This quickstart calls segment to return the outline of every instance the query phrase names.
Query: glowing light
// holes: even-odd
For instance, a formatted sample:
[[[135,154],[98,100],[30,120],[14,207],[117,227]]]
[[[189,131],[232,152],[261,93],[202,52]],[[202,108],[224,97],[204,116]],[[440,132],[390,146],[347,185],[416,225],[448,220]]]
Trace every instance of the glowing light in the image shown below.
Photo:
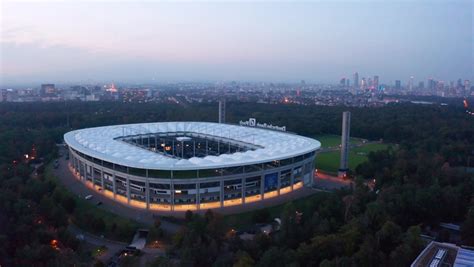
[[[225,200],[223,203],[225,207],[227,206],[231,206],[238,205],[242,204],[242,199],[240,198],[238,199]]]
[[[218,201],[216,202],[210,202],[204,203],[200,203],[200,209],[218,208],[220,208],[221,207],[221,203]]]
[[[176,205],[174,206],[174,210],[181,211],[193,210],[197,210],[197,205],[193,204],[182,204],[180,205]]]
[[[250,196],[245,198],[245,203],[250,203],[255,202],[261,200],[261,195],[257,195],[253,196]]]
[[[286,186],[288,187],[281,188],[280,191],[280,195],[288,193],[292,191],[291,186]]]
[[[466,98],[465,100],[464,98],[463,102],[465,110],[465,112],[469,115],[474,116],[474,111],[471,111],[469,108],[469,104]]]
[[[58,240],[54,239],[50,241],[50,246],[54,249],[59,250],[58,244]]]
[[[276,189],[275,191],[271,191],[266,193],[264,193],[264,199],[272,198],[278,196],[278,193]]]

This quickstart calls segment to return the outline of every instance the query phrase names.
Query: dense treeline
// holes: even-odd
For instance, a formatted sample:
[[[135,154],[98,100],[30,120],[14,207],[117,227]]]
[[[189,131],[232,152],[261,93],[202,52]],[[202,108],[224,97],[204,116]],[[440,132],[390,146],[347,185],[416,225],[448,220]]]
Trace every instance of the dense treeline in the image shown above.
[[[358,180],[353,190],[319,195],[302,206],[287,205],[281,215],[282,230],[271,236],[260,234],[253,240],[243,241],[229,235],[228,227],[219,215],[210,213],[205,216],[190,216],[186,225],[174,240],[174,251],[183,259],[182,264],[200,266],[210,265],[265,266],[311,266],[317,265],[326,266],[400,266],[407,265],[423,246],[419,233],[435,233],[438,222],[453,222],[462,224],[462,244],[474,245],[473,177],[465,169],[471,156],[471,166],[474,166],[474,119],[466,115],[460,106],[397,104],[378,108],[352,108],[352,136],[385,141],[398,144],[394,149],[370,154],[369,161],[354,171],[359,178],[376,179],[374,191],[369,190],[362,179]],[[33,146],[38,156],[48,161],[56,156],[55,143],[61,142],[64,133],[72,129],[113,124],[177,120],[200,121],[217,121],[217,103],[189,105],[155,104],[139,104],[104,102],[92,103],[69,102],[65,103],[39,103],[17,104],[9,103],[0,105],[0,208],[0,257],[2,266],[19,265],[54,265],[62,261],[80,264],[88,259],[72,252],[78,245],[65,231],[68,217],[74,214],[74,201],[57,192],[56,185],[40,176],[37,180],[30,178],[31,170],[24,161],[24,154],[31,153]],[[260,121],[280,125],[286,125],[288,130],[309,136],[320,134],[339,134],[341,125],[341,112],[348,109],[343,107],[298,106],[288,105],[267,105],[247,103],[227,103],[228,122],[234,123],[253,117]],[[58,240],[61,247],[60,252],[52,247],[51,240]],[[439,234],[438,239],[447,240],[446,234]],[[296,211],[303,212],[302,217],[295,217]],[[162,265],[173,264],[163,259]],[[104,226],[98,223],[96,228],[100,230]]]

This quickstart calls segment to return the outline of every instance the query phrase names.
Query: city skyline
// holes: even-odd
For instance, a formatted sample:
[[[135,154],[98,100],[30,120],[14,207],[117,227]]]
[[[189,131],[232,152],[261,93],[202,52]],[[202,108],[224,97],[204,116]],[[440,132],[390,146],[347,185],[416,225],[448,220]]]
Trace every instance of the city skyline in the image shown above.
[[[425,81],[431,77],[438,80],[454,81],[459,78],[473,80],[472,1],[458,1],[447,3],[441,1],[389,2],[356,1],[331,3],[323,1],[292,4],[283,2],[273,3],[172,3],[143,2],[138,4],[128,3],[13,3],[8,1],[2,4],[1,51],[0,85],[52,83],[80,83],[109,81],[135,83],[148,83],[174,81],[261,81],[335,83],[343,76],[351,80],[357,71],[360,78],[380,76],[380,84],[392,84],[399,79],[405,85],[412,75],[415,81]]]

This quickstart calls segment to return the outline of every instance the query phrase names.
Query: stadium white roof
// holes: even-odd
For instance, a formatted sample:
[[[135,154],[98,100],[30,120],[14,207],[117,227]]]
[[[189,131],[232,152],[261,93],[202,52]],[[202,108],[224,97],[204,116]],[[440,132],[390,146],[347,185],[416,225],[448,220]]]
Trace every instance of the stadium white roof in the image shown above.
[[[119,125],[82,129],[69,132],[64,135],[65,142],[73,148],[87,155],[117,164],[137,168],[171,170],[185,170],[218,168],[254,164],[293,157],[314,151],[320,148],[320,142],[310,138],[284,132],[253,127],[205,122],[159,122],[157,123],[150,123]],[[169,132],[188,132],[204,134],[246,142],[262,147],[255,150],[251,150],[229,154],[222,154],[218,156],[194,157],[188,159],[174,158],[147,150],[120,140],[114,140],[125,135],[136,134],[163,133]]]

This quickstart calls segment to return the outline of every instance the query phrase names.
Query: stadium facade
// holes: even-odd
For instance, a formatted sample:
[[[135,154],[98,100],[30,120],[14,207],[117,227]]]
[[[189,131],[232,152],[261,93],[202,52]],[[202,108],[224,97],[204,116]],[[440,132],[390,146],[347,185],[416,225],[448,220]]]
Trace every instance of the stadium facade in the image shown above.
[[[77,130],[66,133],[64,138],[69,150],[71,171],[85,184],[120,202],[131,206],[152,210],[183,211],[225,207],[245,204],[279,196],[312,184],[316,149],[320,149],[320,143],[313,139],[286,132],[245,126],[202,122],[164,122],[107,126]]]

